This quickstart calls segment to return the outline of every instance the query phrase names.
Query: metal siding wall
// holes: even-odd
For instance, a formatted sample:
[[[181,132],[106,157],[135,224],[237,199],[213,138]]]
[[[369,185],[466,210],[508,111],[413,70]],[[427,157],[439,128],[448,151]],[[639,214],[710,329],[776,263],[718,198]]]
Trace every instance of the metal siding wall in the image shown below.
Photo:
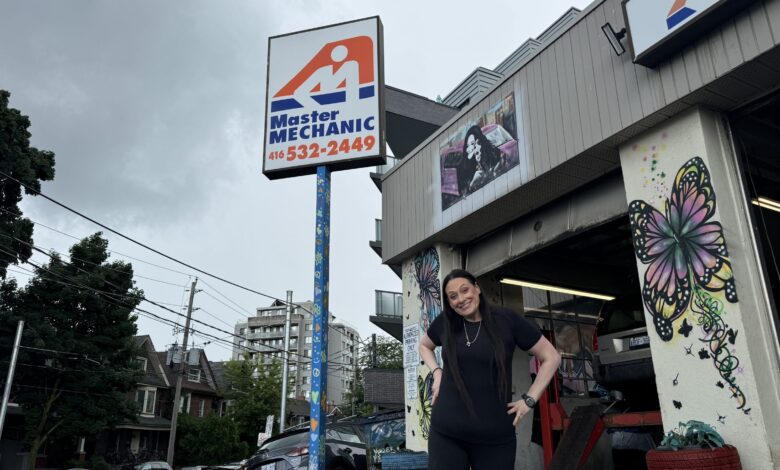
[[[596,145],[613,145],[689,106],[692,99],[718,106],[731,106],[742,96],[752,95],[763,85],[760,70],[780,70],[780,65],[768,62],[751,64],[749,77],[738,71],[724,78],[726,74],[777,45],[780,40],[780,0],[765,0],[750,7],[654,69],[634,65],[629,54],[616,57],[601,32],[601,25],[609,21],[616,30],[625,26],[619,0],[607,0],[586,10],[573,27],[545,46],[512,76],[479,97],[480,101],[409,157],[390,172],[383,182],[383,214],[388,223],[383,240],[384,259],[389,259],[420,243],[484,206],[499,199],[554,168],[560,173],[561,182],[581,178],[578,167],[559,166],[581,153],[600,157]],[[520,149],[521,164],[492,183],[493,188],[479,191],[441,212],[439,145],[444,138],[466,122],[477,118],[511,91],[515,91],[518,131],[526,139]],[[477,76],[468,89],[486,87],[485,77]]]

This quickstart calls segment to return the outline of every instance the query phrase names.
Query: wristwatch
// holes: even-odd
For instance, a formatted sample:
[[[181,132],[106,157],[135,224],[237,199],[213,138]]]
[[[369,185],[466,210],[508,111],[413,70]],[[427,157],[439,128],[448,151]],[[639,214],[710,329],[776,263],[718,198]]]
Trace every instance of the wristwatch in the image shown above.
[[[524,402],[528,407],[529,408],[533,408],[536,406],[537,402],[535,399],[524,393],[524,394],[521,395],[521,397]]]

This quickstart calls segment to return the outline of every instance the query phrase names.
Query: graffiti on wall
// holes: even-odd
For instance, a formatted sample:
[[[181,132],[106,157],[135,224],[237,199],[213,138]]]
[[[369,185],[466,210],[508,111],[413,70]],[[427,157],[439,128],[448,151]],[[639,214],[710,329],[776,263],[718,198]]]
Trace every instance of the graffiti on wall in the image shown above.
[[[417,338],[426,333],[430,324],[441,312],[440,260],[437,250],[432,247],[419,253],[411,260],[404,265],[403,275],[408,303],[405,303],[405,330],[417,331]],[[427,367],[421,365],[415,354],[405,353],[405,359],[409,358],[410,362],[405,364],[406,370],[405,376],[407,393],[407,422],[411,424],[408,439],[413,443],[412,448],[419,447],[424,448],[430,431],[432,385],[433,377]],[[441,359],[437,352],[437,360]],[[416,358],[413,362],[411,356]]]
[[[738,299],[722,226],[714,219],[716,208],[716,195],[713,189],[709,172],[702,158],[695,157],[686,162],[676,174],[669,195],[665,181],[665,173],[657,172],[655,152],[650,163],[650,175],[645,178],[645,186],[652,184],[655,190],[670,196],[658,194],[661,211],[645,200],[633,200],[629,205],[629,215],[636,257],[642,264],[647,265],[642,286],[642,299],[659,338],[668,343],[676,337],[688,338],[698,325],[699,359],[712,362],[722,380],[727,384],[737,409],[749,414],[745,397],[737,382],[736,374],[741,372],[735,347],[737,332],[726,324],[726,303],[736,303]],[[685,355],[692,355],[693,345],[684,346]],[[683,404],[675,402],[675,408],[680,409]],[[719,388],[727,388],[720,381]]]
[[[405,424],[402,414],[399,418],[390,419],[375,423],[367,424],[364,428],[364,432],[370,441],[372,469],[381,465],[381,461],[383,456],[388,453],[395,452],[406,447]]]
[[[417,255],[414,260],[414,273],[415,279],[419,287],[420,311],[420,327],[422,332],[426,332],[430,323],[438,316],[442,309],[441,302],[441,291],[439,277],[440,260],[437,252],[435,248],[430,248]]]

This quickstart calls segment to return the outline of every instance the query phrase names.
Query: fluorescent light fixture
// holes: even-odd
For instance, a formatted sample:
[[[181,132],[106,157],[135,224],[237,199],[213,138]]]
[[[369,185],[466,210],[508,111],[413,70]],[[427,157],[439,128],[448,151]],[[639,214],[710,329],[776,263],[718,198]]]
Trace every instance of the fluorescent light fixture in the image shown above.
[[[619,32],[615,32],[611,24],[606,22],[601,28],[614,52],[618,56],[622,55],[625,51],[625,47],[622,45],[621,41],[626,35],[626,28],[622,28]]]
[[[780,212],[780,202],[774,200],[766,197],[761,196],[752,200],[751,203],[760,207],[778,212]]]
[[[584,297],[592,298],[600,300],[609,301],[615,300],[615,297],[607,295],[572,289],[564,288],[556,286],[513,279],[509,278],[502,278],[499,282],[506,284],[538,289]]]

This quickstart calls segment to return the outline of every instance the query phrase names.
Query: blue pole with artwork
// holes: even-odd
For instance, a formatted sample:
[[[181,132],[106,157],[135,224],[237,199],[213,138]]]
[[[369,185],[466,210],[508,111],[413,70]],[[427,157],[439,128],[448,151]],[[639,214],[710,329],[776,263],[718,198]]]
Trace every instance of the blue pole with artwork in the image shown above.
[[[310,415],[309,470],[318,470],[325,467],[325,439],[327,415],[327,370],[329,295],[329,240],[330,218],[330,170],[325,166],[317,166],[317,187],[315,243],[314,295],[313,322]]]

